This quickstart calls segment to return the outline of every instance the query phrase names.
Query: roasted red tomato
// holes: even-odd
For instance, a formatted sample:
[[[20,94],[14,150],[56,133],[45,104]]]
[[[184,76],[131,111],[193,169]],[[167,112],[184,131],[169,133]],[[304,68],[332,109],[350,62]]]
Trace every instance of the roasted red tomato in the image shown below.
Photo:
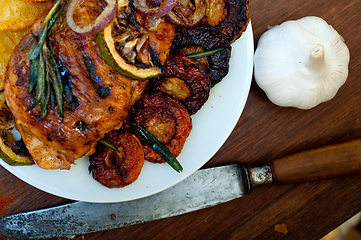
[[[183,56],[175,56],[168,59],[164,66],[165,70],[165,74],[153,80],[154,86],[154,90],[157,91],[162,92],[171,96],[179,101],[186,107],[190,114],[195,114],[204,104],[207,101],[211,87],[211,81],[207,73],[198,62]]]
[[[113,143],[119,150],[119,153],[107,147],[99,144],[96,147],[96,152],[89,157],[90,163],[89,170],[92,174],[93,178],[103,185],[109,188],[118,188],[123,187],[132,183],[138,178],[144,163],[144,154],[141,143],[137,137],[130,133],[119,131],[112,131],[106,135],[106,139]]]
[[[220,23],[215,27],[225,35],[226,35],[229,42],[231,43],[238,39],[245,30],[248,24],[249,20],[249,0],[227,0],[226,4],[227,14],[226,18]]]
[[[132,110],[132,117],[131,121],[143,127],[161,142],[175,157],[179,155],[188,136],[192,128],[192,125],[189,113],[184,107],[179,104],[179,102],[172,98],[159,93],[145,93],[140,100]],[[158,163],[163,163],[165,162],[146,142],[142,143],[145,156],[145,159],[151,162]]]
[[[207,57],[208,62],[209,66],[208,71],[208,75],[211,80],[212,86],[218,83],[228,74],[229,68],[229,64],[231,53],[231,47],[228,42],[227,37],[214,27],[208,26],[199,26],[194,28],[181,28],[176,30],[176,36],[173,42],[171,53],[176,55],[182,48],[192,46],[198,46],[202,47],[203,51],[208,51],[223,48],[223,50],[216,53]]]

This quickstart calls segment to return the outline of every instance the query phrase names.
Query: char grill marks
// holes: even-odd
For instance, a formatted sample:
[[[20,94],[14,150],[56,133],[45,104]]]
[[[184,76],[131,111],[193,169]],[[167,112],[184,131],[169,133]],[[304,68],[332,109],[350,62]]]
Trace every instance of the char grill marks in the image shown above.
[[[199,26],[194,28],[189,29],[185,28],[181,28],[176,30],[176,36],[173,42],[171,52],[176,55],[183,47],[192,46],[201,46],[205,52],[206,51],[214,50],[220,48],[224,49],[212,55],[207,57],[209,64],[208,69],[208,74],[213,86],[221,81],[228,74],[229,68],[229,64],[231,53],[231,46],[228,41],[226,35],[222,34],[219,30],[210,26]]]
[[[96,141],[114,128],[119,128],[126,117],[131,99],[131,86],[135,84],[131,81],[115,73],[104,61],[96,45],[95,36],[83,37],[70,30],[65,23],[65,19],[62,17],[53,31],[51,36],[57,60],[63,64],[63,70],[67,69],[68,80],[65,85],[65,97],[66,105],[64,109],[64,118],[59,117],[56,109],[50,110],[46,118],[41,122],[39,105],[26,113],[34,98],[34,93],[28,94],[28,84],[30,75],[29,62],[26,57],[27,51],[20,50],[31,36],[26,36],[15,50],[10,61],[5,88],[8,104],[16,119],[17,126],[23,137],[24,142],[35,161],[40,167],[47,169],[69,169],[72,162],[77,159],[93,152]],[[94,65],[94,73],[99,77],[101,88],[109,90],[106,95],[99,95],[99,86],[94,86],[94,82],[88,71],[83,58],[85,53]],[[40,21],[32,27],[35,32],[40,26]]]

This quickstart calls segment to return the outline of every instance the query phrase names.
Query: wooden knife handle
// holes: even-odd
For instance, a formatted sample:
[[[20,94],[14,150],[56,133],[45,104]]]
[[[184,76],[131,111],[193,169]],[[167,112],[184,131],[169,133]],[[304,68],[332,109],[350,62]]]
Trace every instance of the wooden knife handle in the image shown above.
[[[328,146],[295,154],[290,156],[275,160],[270,163],[273,176],[273,183],[277,185],[290,184],[313,181],[328,179],[354,174],[361,173],[361,140],[354,140],[347,142]]]

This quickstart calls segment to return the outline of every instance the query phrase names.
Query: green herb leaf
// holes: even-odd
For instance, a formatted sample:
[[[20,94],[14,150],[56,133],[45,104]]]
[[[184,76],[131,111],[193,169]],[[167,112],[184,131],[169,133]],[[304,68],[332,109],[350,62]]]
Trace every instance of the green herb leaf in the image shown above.
[[[49,72],[49,76],[52,81],[52,85],[54,92],[55,98],[58,108],[58,112],[59,116],[63,117],[63,90],[63,86],[60,73],[54,57],[54,53],[52,49],[52,44],[51,46],[50,40],[46,46],[45,44],[43,50],[46,56],[45,59],[47,67],[47,71]]]
[[[31,50],[29,52],[27,56],[30,61],[35,60],[39,55],[42,50],[43,47],[46,39],[48,35],[48,24],[45,24],[45,26],[43,26],[43,29],[39,38],[39,42],[33,46]]]
[[[37,80],[37,76],[39,69],[38,71],[39,65],[39,58],[36,59],[31,61],[30,76],[30,80],[29,84],[28,93],[31,93],[33,90],[36,84]]]
[[[37,83],[37,90],[33,104],[25,111],[28,111],[35,107],[36,104],[40,101],[44,94],[45,90],[45,82],[46,72],[43,54],[44,53],[40,52],[39,59],[39,64],[37,76],[37,80],[36,85]]]
[[[225,48],[223,46],[222,48],[218,48],[213,50],[205,51],[200,52],[187,55],[185,56],[192,59],[197,59],[209,56],[221,51]]]
[[[102,144],[102,145],[107,147],[113,150],[114,150],[119,153],[120,152],[118,148],[111,142],[107,139],[105,138],[101,138],[103,139],[98,140],[98,143]]]
[[[183,171],[183,167],[181,165],[169,150],[161,143],[150,133],[144,128],[134,123],[132,123],[133,126],[136,130],[152,148],[169,164],[172,168],[178,172],[178,173]]]
[[[41,27],[25,45],[22,50],[25,50],[33,41],[34,43],[27,55],[31,65],[30,70],[30,79],[28,93],[32,92],[36,85],[37,88],[35,98],[31,106],[26,110],[28,111],[33,108],[36,104],[40,102],[41,112],[41,119],[44,120],[47,114],[48,110],[47,111],[49,100],[51,109],[54,109],[54,99],[56,101],[60,118],[64,116],[63,111],[64,100],[63,99],[63,86],[61,76],[54,55],[54,51],[49,39],[49,35],[60,17],[68,4],[69,0],[57,0],[47,15]]]

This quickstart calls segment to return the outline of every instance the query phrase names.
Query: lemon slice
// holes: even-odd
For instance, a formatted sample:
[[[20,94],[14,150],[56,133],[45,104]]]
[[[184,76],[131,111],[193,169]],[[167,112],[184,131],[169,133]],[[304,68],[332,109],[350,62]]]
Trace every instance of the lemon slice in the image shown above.
[[[0,94],[0,158],[8,164],[13,166],[32,165],[34,164],[33,160],[31,159],[29,154],[23,154],[25,146],[18,145],[14,139],[12,134],[9,130],[15,127],[15,120],[10,110],[5,103],[5,95],[3,91]],[[13,151],[12,147],[16,147],[19,151]]]
[[[137,21],[130,21],[133,17],[127,6],[126,6],[119,9],[117,17],[101,32],[97,34],[97,43],[101,52],[102,56],[107,64],[111,66],[115,71],[122,75],[131,79],[135,79],[139,80],[148,79],[159,75],[163,72],[153,63],[151,49],[149,45],[149,35],[146,29],[139,25],[135,25]]]
[[[26,156],[22,156],[13,152],[9,147],[5,145],[2,138],[0,138],[0,158],[8,164],[12,166],[20,166],[33,165],[34,163],[34,161],[30,158]]]

